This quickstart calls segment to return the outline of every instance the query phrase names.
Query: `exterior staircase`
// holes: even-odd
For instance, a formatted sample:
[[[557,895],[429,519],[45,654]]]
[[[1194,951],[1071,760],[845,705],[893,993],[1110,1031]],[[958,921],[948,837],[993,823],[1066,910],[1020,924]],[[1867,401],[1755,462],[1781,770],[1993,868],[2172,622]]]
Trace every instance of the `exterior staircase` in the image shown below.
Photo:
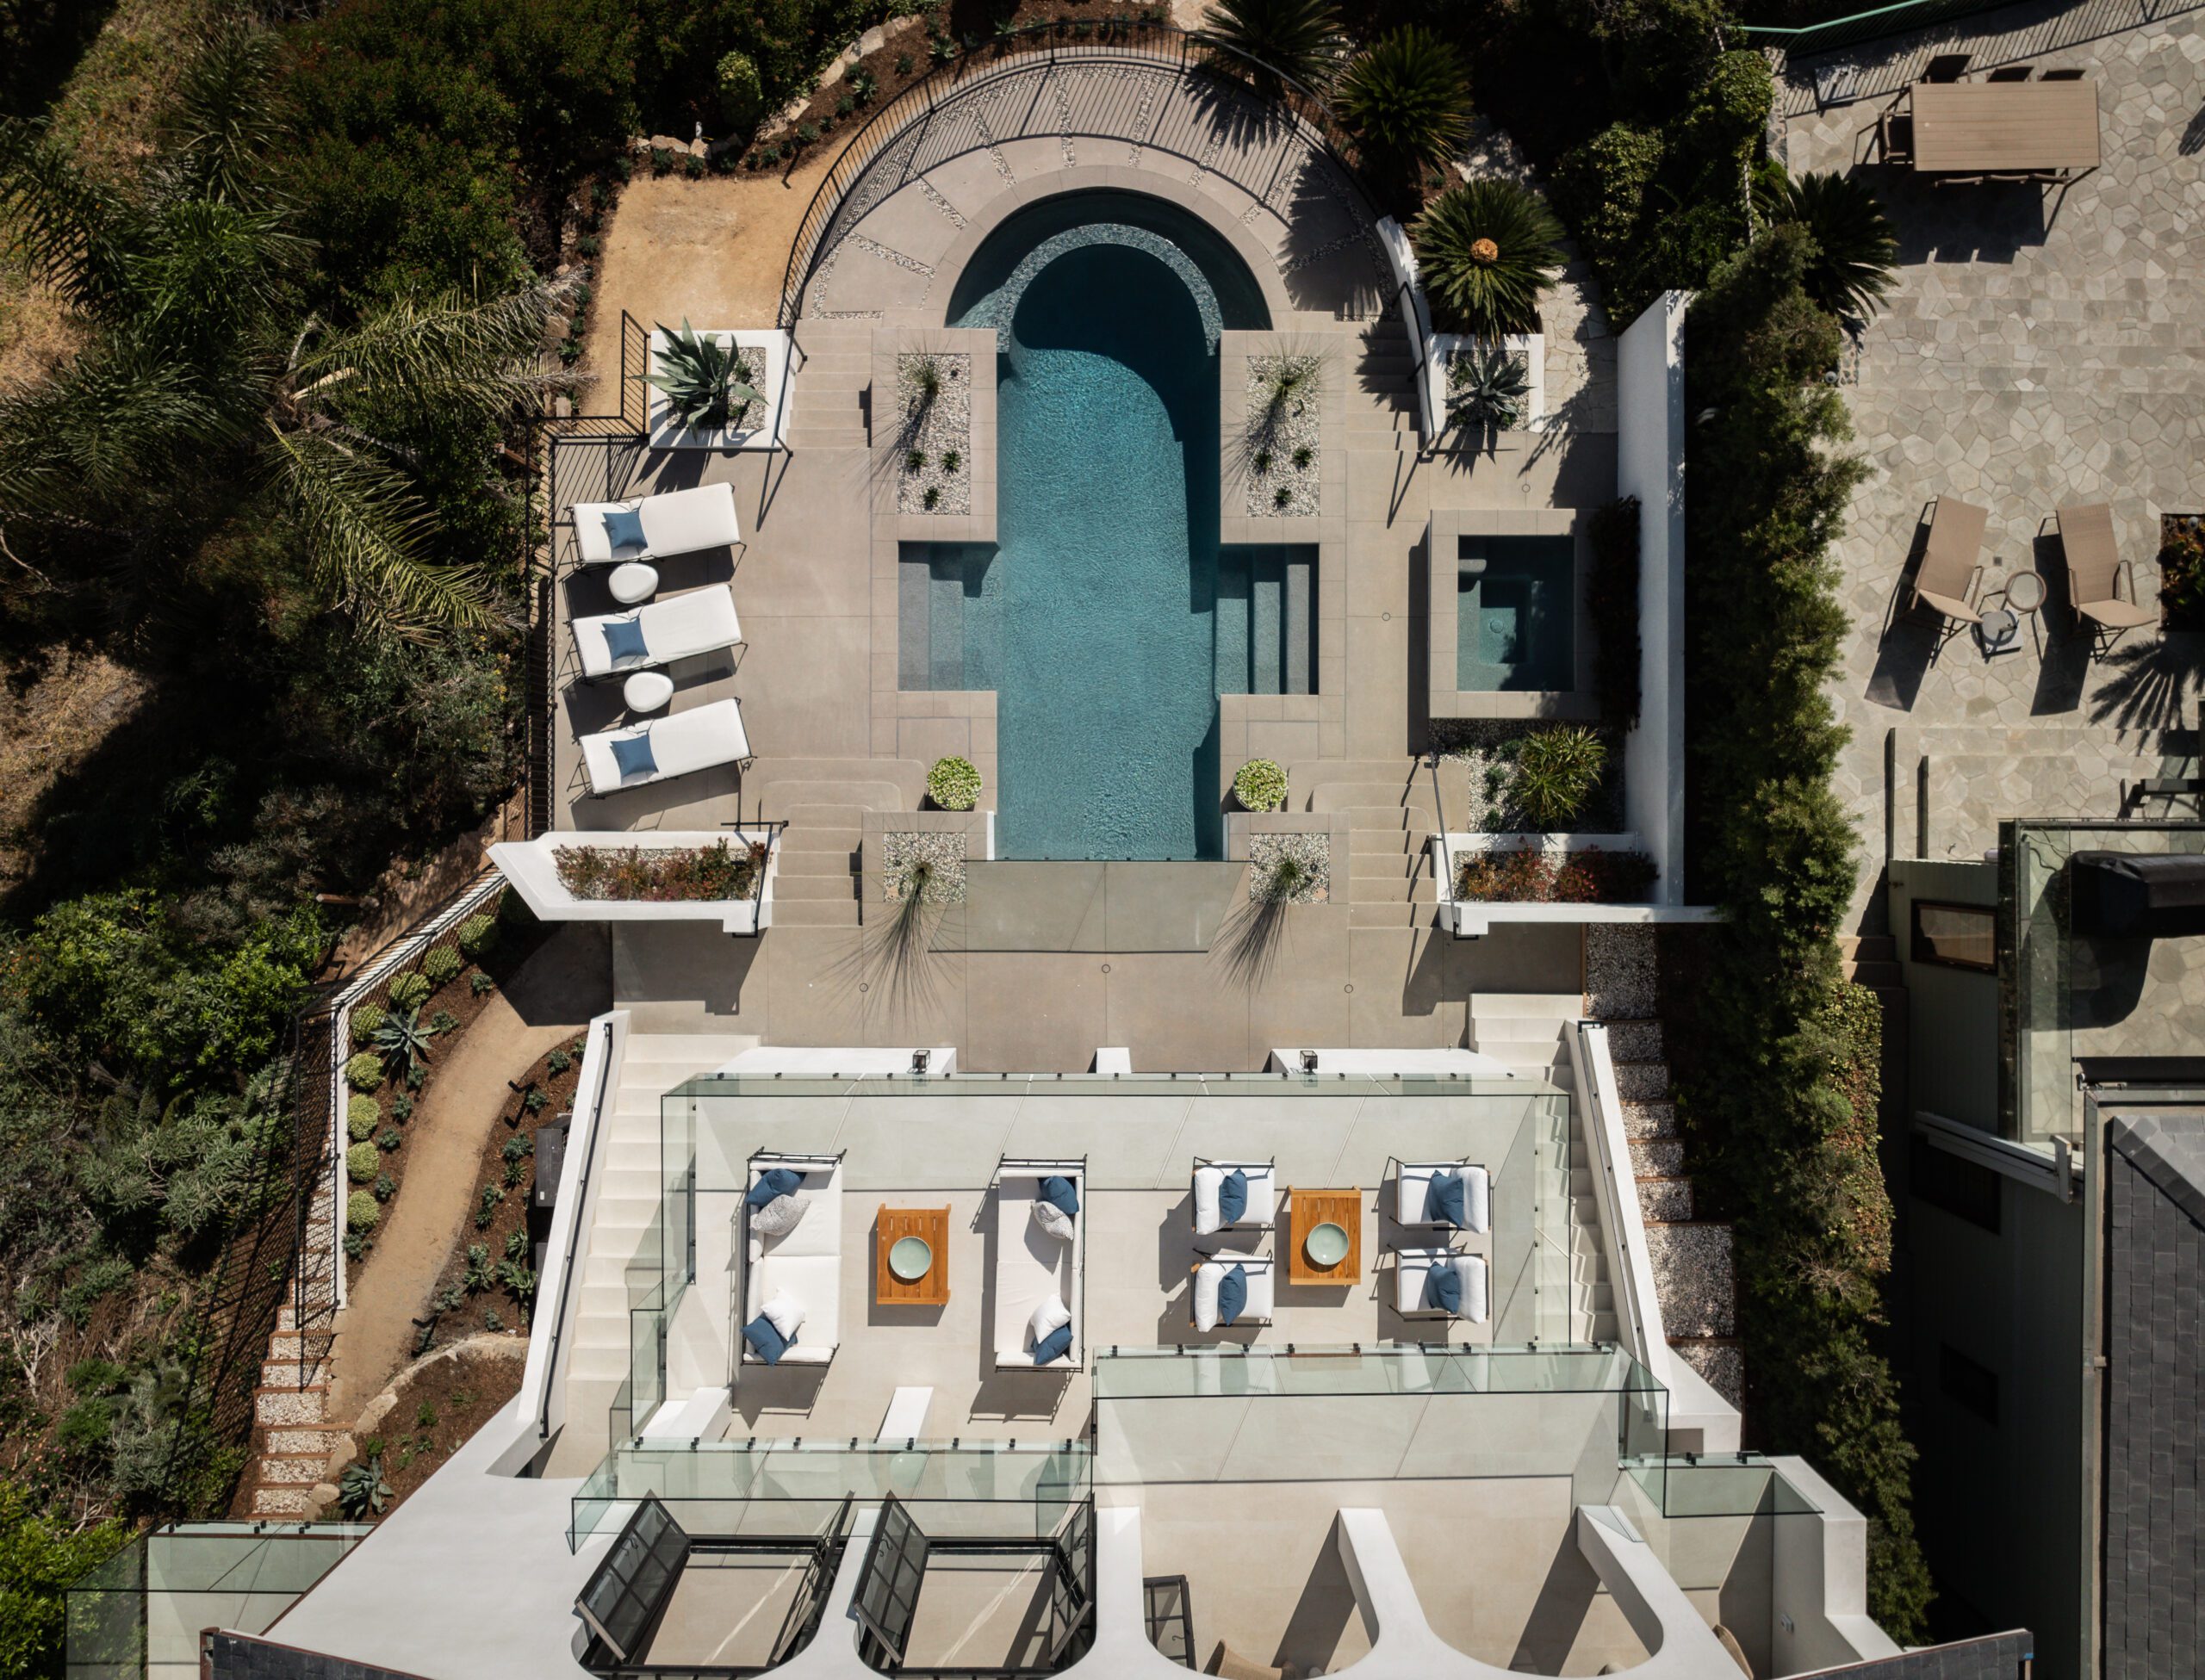
[[[1346,445],[1351,451],[1369,450],[1416,455],[1419,445],[1413,352],[1397,310],[1389,308],[1366,325],[1350,373],[1357,400],[1350,400],[1345,430]]]
[[[1568,1107],[1568,1342],[1578,1343],[1615,1340],[1619,1333],[1611,1280],[1606,1269],[1587,1144],[1575,1095],[1564,1033],[1581,1014],[1582,999],[1576,994],[1481,994],[1469,998],[1471,1047],[1501,1062],[1517,1073],[1544,1081],[1569,1094]]]
[[[1666,1057],[1662,1021],[1647,1013],[1619,1013],[1635,1004],[1651,1009],[1651,987],[1607,986],[1588,971],[1587,1014],[1606,1022],[1644,1226],[1648,1255],[1669,1346],[1735,1407],[1741,1404],[1744,1369],[1736,1336],[1736,1290],[1730,1224],[1699,1218]],[[1587,947],[1587,970],[1603,960],[1654,972],[1652,950],[1654,930],[1650,926],[1612,926],[1600,930],[1600,945]]]
[[[606,1444],[605,1419],[622,1384],[630,1374],[630,1333],[627,1270],[639,1257],[662,1205],[661,1099],[668,1089],[724,1064],[761,1041],[749,1034],[652,1034],[630,1033],[597,1153],[598,1190],[579,1274],[577,1307],[565,1372],[567,1421],[544,1473],[554,1476],[586,1474],[602,1458]]]
[[[1429,784],[1419,780],[1419,760],[1404,759],[1396,765],[1344,763],[1328,772],[1310,794],[1310,809],[1315,812],[1340,814],[1349,820],[1351,869],[1346,894],[1351,930],[1410,931],[1431,926],[1438,898],[1429,868],[1428,840],[1435,827]]]
[[[326,1171],[314,1198],[291,1298],[281,1305],[254,1396],[255,1423],[252,1458],[233,1503],[233,1513],[239,1517],[313,1517],[317,1510],[312,1490],[324,1481],[326,1463],[341,1432],[325,1427],[335,1353],[336,1275],[334,1187]]]
[[[782,439],[791,450],[866,448],[868,439],[863,395],[872,379],[872,336],[873,321],[838,321],[805,319],[798,325],[787,419]]]
[[[860,926],[860,865],[866,804],[814,803],[792,806],[780,846],[780,859],[775,877],[773,917],[775,926],[854,927]]]

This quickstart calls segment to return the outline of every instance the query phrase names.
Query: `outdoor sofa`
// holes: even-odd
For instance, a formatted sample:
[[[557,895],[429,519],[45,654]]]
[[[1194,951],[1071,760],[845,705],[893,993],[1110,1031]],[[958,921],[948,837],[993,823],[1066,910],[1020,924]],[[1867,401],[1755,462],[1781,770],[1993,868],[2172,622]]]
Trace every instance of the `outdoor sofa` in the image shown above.
[[[1459,1318],[1470,1323],[1484,1323],[1489,1315],[1488,1262],[1483,1255],[1442,1248],[1404,1248],[1395,1250],[1396,1311],[1401,1317],[1413,1318]],[[1441,1268],[1451,1268],[1461,1280],[1461,1300],[1453,1312],[1425,1304],[1429,1274]]]
[[[1491,1221],[1490,1175],[1486,1168],[1459,1161],[1396,1163],[1394,1219],[1401,1224],[1416,1226],[1447,1223],[1435,1218],[1426,1200],[1434,1177],[1443,1174],[1459,1174],[1463,1184],[1463,1218],[1457,1228],[1476,1234],[1489,1231]]]
[[[1192,1267],[1189,1317],[1192,1328],[1198,1332],[1272,1322],[1275,1311],[1275,1265],[1272,1257],[1226,1254],[1200,1258]],[[1235,1267],[1243,1268],[1246,1291],[1245,1303],[1231,1326],[1221,1326],[1219,1315],[1219,1290],[1224,1280]]]
[[[1277,1181],[1274,1162],[1208,1162],[1197,1157],[1192,1177],[1192,1219],[1195,1236],[1206,1237],[1233,1229],[1268,1228],[1276,1222]],[[1245,1175],[1245,1202],[1238,1218],[1226,1218],[1220,1205],[1221,1191],[1226,1180],[1236,1171]]]
[[[999,1165],[994,1195],[996,1250],[991,1323],[996,1368],[1050,1371],[1080,1368],[1084,1362],[1084,1293],[1087,1185],[1084,1160],[1056,1161],[1003,1157]],[[1034,1221],[1034,1210],[1045,1179],[1061,1176],[1071,1182],[1080,1205],[1069,1241],[1053,1236]],[[1034,1324],[1039,1311],[1053,1301],[1069,1313],[1070,1344],[1064,1357],[1036,1365]]]
[[[795,1337],[773,1363],[783,1365],[824,1365],[832,1359],[839,1342],[839,1310],[842,1269],[842,1168],[840,1156],[802,1156],[760,1151],[749,1158],[747,1185],[755,1191],[767,1173],[780,1168],[798,1174],[800,1181],[792,1193],[808,1203],[794,1227],[780,1236],[763,1236],[755,1227],[761,1208],[753,1206],[748,1193],[742,1206],[745,1262],[745,1325],[756,1321],[768,1303],[784,1293],[799,1304],[804,1314]],[[742,1341],[742,1359],[748,1365],[767,1364],[747,1338]]]

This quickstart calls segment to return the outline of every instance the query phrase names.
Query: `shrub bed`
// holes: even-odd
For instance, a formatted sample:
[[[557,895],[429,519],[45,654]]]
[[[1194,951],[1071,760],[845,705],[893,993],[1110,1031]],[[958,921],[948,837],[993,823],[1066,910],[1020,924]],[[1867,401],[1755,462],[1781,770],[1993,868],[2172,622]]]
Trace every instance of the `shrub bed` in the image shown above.
[[[759,886],[767,849],[762,842],[753,842],[742,850],[724,840],[700,848],[664,849],[561,846],[553,852],[560,882],[579,900],[659,902],[737,900],[750,897]]]
[[[1535,849],[1513,849],[1475,854],[1461,860],[1453,885],[1457,900],[1477,902],[1631,903],[1645,902],[1659,871],[1651,857],[1638,852],[1606,852],[1595,847],[1556,858]]]
[[[1869,1519],[1869,1613],[1902,1644],[1921,1639],[1932,1588],[1914,1531],[1909,1482],[1916,1453],[1901,1429],[1897,1383],[1883,1348],[1891,1212],[1876,1152],[1880,1014],[1873,997],[1843,981],[1835,934],[1855,884],[1853,830],[1829,784],[1843,737],[1826,693],[1846,623],[1829,547],[1865,467],[1842,448],[1852,434],[1842,397],[1822,380],[1840,350],[1840,328],[1809,301],[1800,283],[1813,250],[1803,228],[1779,226],[1723,268],[1693,303],[1686,332],[1687,411],[1707,418],[1693,430],[1686,596],[1692,898],[1722,904],[1727,919],[1705,933],[1703,975],[1687,989],[1692,1025],[1670,1038],[1682,1117],[1711,1216],[1731,1219],[1750,1440],[1770,1451],[1804,1453]]]

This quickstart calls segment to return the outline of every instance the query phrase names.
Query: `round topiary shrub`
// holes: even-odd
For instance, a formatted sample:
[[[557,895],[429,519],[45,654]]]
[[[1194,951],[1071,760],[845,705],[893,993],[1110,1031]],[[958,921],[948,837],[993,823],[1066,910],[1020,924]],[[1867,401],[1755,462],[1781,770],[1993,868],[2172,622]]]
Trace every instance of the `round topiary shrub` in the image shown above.
[[[722,106],[732,131],[744,131],[755,126],[766,104],[762,79],[754,59],[741,51],[730,51],[717,61],[717,75]]]
[[[381,1169],[379,1153],[371,1141],[353,1144],[347,1150],[345,1159],[348,1177],[354,1182],[366,1182],[371,1181]]]
[[[929,797],[941,809],[953,811],[972,810],[983,789],[983,780],[977,768],[966,758],[953,756],[938,759],[929,772],[928,785]]]
[[[391,983],[388,995],[391,1008],[402,1011],[414,1008],[427,999],[433,988],[426,976],[418,970],[400,976]]]
[[[365,1232],[373,1230],[379,1223],[380,1208],[372,1193],[366,1190],[356,1190],[349,1195],[346,1204],[346,1224],[349,1231]]]
[[[345,1077],[347,1084],[355,1091],[364,1094],[375,1092],[383,1082],[384,1072],[381,1060],[373,1053],[361,1052],[351,1057],[345,1064]]]
[[[468,918],[459,926],[457,941],[460,952],[470,958],[477,958],[496,944],[500,924],[494,914],[483,913]]]
[[[429,951],[423,959],[421,973],[432,989],[441,987],[457,976],[463,964],[459,953],[450,946],[439,945]]]
[[[351,1043],[357,1047],[371,1042],[375,1033],[386,1018],[386,1012],[382,1007],[369,1003],[357,1005],[351,1009],[349,1018],[349,1032]]]
[[[347,1107],[347,1128],[349,1136],[355,1144],[370,1138],[382,1119],[382,1111],[379,1104],[370,1096],[361,1094],[351,1097]]]
[[[1233,779],[1234,796],[1244,809],[1252,811],[1271,811],[1282,806],[1288,791],[1287,774],[1276,762],[1266,759],[1252,759],[1243,765]]]

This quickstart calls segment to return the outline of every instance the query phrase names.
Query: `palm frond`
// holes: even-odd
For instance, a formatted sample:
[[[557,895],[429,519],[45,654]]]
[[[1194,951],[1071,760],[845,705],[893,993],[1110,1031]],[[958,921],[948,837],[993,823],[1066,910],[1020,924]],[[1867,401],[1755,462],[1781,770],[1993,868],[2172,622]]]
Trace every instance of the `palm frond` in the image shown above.
[[[91,346],[33,389],[0,400],[0,514],[75,518],[96,522],[117,506],[144,503],[183,456],[234,442],[236,428],[188,367],[132,340],[121,338]]]
[[[1415,169],[1446,163],[1467,135],[1470,115],[1469,91],[1463,63],[1452,43],[1437,32],[1411,25],[1382,36],[1352,62],[1341,79],[1335,102],[1347,125],[1375,162],[1391,167]]]
[[[286,382],[294,401],[309,412],[330,412],[353,404],[407,413],[465,414],[494,420],[569,385],[566,376],[544,372],[537,356],[545,319],[563,294],[559,288],[538,285],[478,301],[450,295],[423,301],[407,297],[381,307],[349,331],[303,333],[293,353]]]
[[[274,74],[276,42],[272,32],[250,21],[237,18],[219,24],[200,38],[181,69],[163,125],[165,179],[174,195],[258,208],[269,202],[263,161],[284,133],[284,113]]]
[[[1817,251],[1801,279],[1810,297],[1827,313],[1856,327],[1873,315],[1894,284],[1899,253],[1896,233],[1871,188],[1858,177],[1818,172],[1795,178],[1787,175],[1756,189],[1757,207],[1774,222],[1796,222],[1807,228]]]
[[[310,243],[288,232],[288,218],[278,209],[250,210],[208,198],[173,201],[156,212],[149,240],[130,258],[139,311],[138,331],[166,344],[180,356],[202,361],[220,358],[275,312],[283,298],[288,276],[302,265],[311,252]]]
[[[1413,237],[1426,292],[1444,330],[1463,331],[1486,338],[1535,329],[1539,296],[1555,280],[1562,265],[1562,226],[1540,197],[1528,188],[1500,177],[1481,177],[1447,190],[1428,206],[1415,225]]]
[[[80,168],[71,153],[42,126],[13,120],[0,123],[0,206],[9,226],[9,247],[24,259],[34,275],[71,306],[90,314],[113,315],[127,293],[135,206],[118,189]]]
[[[1330,0],[1213,0],[1205,11],[1198,37],[1221,48],[1213,61],[1221,72],[1252,83],[1261,95],[1274,98],[1284,92],[1281,77],[1321,94],[1336,70],[1345,38],[1339,18]]]
[[[370,455],[345,446],[323,432],[285,430],[270,424],[276,475],[319,580],[334,604],[370,633],[418,639],[437,629],[481,626],[491,616],[481,580],[462,568],[435,564],[421,552],[432,518],[401,474]]]

